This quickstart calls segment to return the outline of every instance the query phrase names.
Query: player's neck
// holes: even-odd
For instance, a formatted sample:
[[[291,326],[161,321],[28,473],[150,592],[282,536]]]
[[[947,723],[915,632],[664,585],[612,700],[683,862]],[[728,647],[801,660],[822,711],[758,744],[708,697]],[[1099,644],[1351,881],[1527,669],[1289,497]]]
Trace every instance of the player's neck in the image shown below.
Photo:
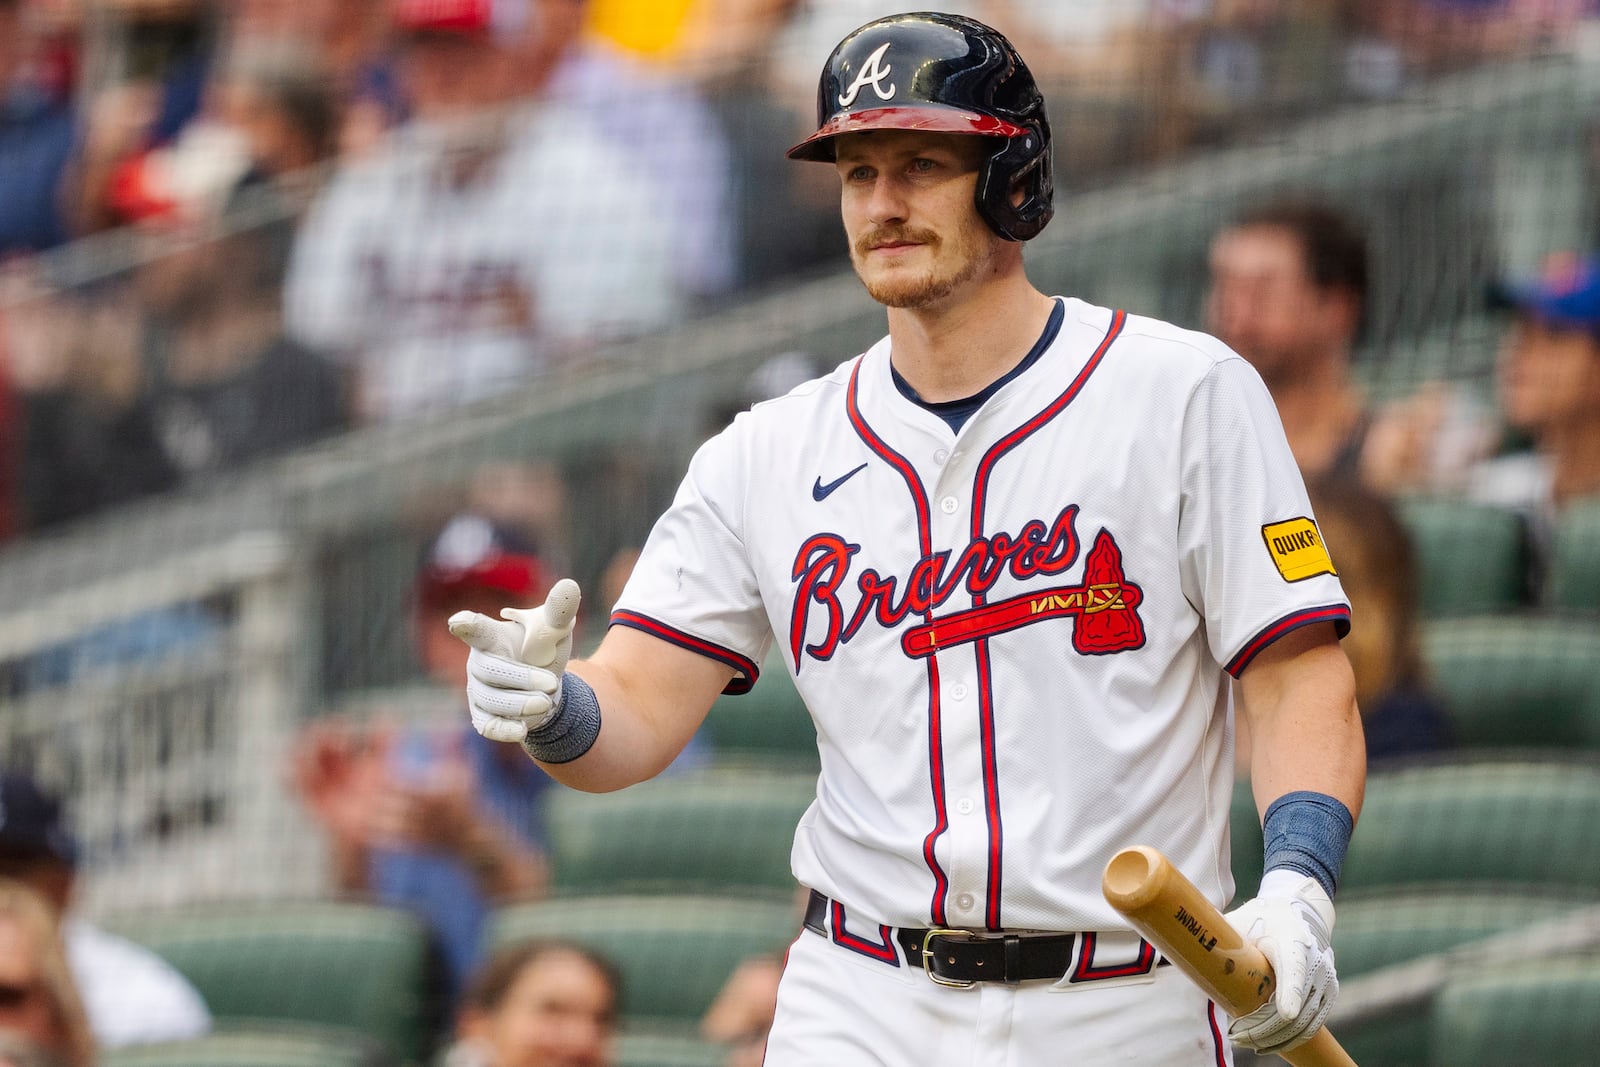
[[[968,297],[931,308],[891,308],[888,315],[892,365],[924,401],[936,404],[973,396],[1014,368],[1036,344],[1053,310],[1053,299],[1034,288],[1021,274],[986,285]]]

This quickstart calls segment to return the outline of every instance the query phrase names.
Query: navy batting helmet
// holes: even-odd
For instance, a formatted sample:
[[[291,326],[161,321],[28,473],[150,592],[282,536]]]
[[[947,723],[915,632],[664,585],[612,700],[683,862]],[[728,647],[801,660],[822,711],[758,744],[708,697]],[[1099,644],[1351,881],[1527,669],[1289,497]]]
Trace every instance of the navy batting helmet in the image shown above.
[[[818,91],[818,131],[788,151],[789,158],[829,162],[835,159],[834,137],[847,132],[899,129],[971,134],[993,138],[997,144],[981,167],[976,193],[977,211],[999,235],[1020,242],[1036,236],[1053,216],[1050,132],[1041,93],[1018,52],[1001,33],[975,20],[945,13],[920,12],[883,17],[852,32],[831,53],[823,70]]]

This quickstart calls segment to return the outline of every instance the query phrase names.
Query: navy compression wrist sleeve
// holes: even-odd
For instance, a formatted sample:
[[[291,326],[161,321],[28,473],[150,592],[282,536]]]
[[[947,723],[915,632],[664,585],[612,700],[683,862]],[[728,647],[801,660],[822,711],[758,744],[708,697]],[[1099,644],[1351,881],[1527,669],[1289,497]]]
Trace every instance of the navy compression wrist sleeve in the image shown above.
[[[1331,898],[1335,892],[1340,872],[1354,827],[1354,819],[1347,807],[1337,798],[1313,791],[1295,791],[1278,798],[1267,809],[1263,822],[1265,856],[1264,871],[1287,867],[1316,879]]]
[[[568,672],[563,674],[561,698],[554,712],[546,722],[528,733],[522,744],[531,757],[543,763],[562,764],[579,758],[591,748],[598,736],[601,722],[600,707],[592,688],[579,676]]]

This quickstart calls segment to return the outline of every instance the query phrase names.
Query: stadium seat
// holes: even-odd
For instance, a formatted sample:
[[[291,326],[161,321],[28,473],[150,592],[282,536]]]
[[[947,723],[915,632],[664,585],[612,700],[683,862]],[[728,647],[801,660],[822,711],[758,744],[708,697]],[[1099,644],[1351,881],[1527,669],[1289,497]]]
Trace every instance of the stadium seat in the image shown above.
[[[400,1063],[389,1050],[365,1036],[334,1028],[289,1024],[221,1028],[203,1037],[181,1041],[103,1050],[97,1061],[99,1067],[391,1067]]]
[[[593,895],[580,898],[559,898],[504,907],[492,919],[489,940],[492,949],[531,939],[564,939],[586,945],[615,962],[624,973],[622,1015],[626,1025],[669,1032],[685,1030],[700,1019],[739,962],[756,955],[782,952],[800,931],[800,910],[797,901],[770,901],[706,895],[616,896]]]
[[[1586,892],[1600,885],[1600,848],[1592,847],[1600,820],[1600,767],[1592,762],[1521,759],[1426,763],[1376,772],[1369,777],[1362,813],[1343,868],[1340,895],[1360,889],[1442,884],[1500,883],[1555,891],[1564,887]]]
[[[1591,957],[1574,959],[1544,959],[1506,966],[1450,981],[1435,999],[1430,1016],[1430,1067],[1504,1067],[1521,1064],[1530,1067],[1593,1067],[1600,1049],[1600,958]]]
[[[1398,514],[1412,536],[1419,568],[1419,608],[1424,617],[1458,616],[1507,610],[1523,604],[1526,598],[1527,548],[1525,527],[1520,517],[1509,510],[1450,497],[1414,496],[1397,500]]]
[[[728,1053],[725,1046],[701,1040],[689,1034],[631,1032],[622,1034],[617,1043],[614,1067],[722,1067]]]
[[[410,913],[376,906],[334,902],[254,902],[186,907],[182,910],[124,915],[105,922],[106,928],[147,946],[171,962],[195,984],[220,1025],[290,1021],[348,1028],[387,1045],[397,1058],[419,1063],[426,1055],[432,1027],[433,961],[425,929]]]
[[[709,713],[705,726],[718,764],[772,766],[784,769],[816,771],[819,765],[815,727],[780,654],[767,657],[754,688],[748,694],[719,697]]]
[[[1589,613],[1600,613],[1600,500],[1588,500],[1571,506],[1561,517],[1555,533],[1549,577],[1550,600],[1553,607]]]
[[[1424,889],[1340,892],[1333,941],[1340,978],[1344,979],[1495,935],[1600,903],[1600,885],[1554,889],[1487,883],[1469,886],[1432,886]]]
[[[1235,885],[1234,903],[1241,902],[1254,892],[1260,881],[1264,859],[1264,842],[1257,809],[1250,783],[1246,778],[1235,782],[1230,817],[1231,865]]]
[[[616,793],[595,795],[566,791],[552,792],[546,812],[554,886],[557,892],[653,893],[764,892],[783,900],[793,900],[796,884],[790,871],[790,851],[797,823],[816,793],[814,774],[710,770],[702,773],[657,779]]]
[[[1423,628],[1423,650],[1431,681],[1445,698],[1458,744],[1472,746],[1521,747],[1600,746],[1600,624],[1560,617],[1490,616],[1432,621]]]

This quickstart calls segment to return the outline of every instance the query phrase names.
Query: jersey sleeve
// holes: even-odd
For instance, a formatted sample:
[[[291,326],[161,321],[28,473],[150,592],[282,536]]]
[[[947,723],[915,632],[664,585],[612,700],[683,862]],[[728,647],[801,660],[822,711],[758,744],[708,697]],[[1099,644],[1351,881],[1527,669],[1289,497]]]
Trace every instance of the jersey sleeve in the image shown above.
[[[725,691],[738,694],[750,690],[773,637],[744,539],[743,509],[747,471],[737,425],[708,441],[697,451],[669,509],[657,521],[613,611],[610,624],[630,626],[725,663],[737,672]]]
[[[1236,678],[1265,647],[1295,629],[1321,621],[1334,621],[1341,636],[1349,630],[1350,608],[1311,510],[1304,483],[1287,442],[1274,403],[1256,372],[1243,359],[1232,357],[1218,361],[1191,394],[1183,421],[1179,546],[1181,579],[1185,595],[1203,616],[1213,656]]]

